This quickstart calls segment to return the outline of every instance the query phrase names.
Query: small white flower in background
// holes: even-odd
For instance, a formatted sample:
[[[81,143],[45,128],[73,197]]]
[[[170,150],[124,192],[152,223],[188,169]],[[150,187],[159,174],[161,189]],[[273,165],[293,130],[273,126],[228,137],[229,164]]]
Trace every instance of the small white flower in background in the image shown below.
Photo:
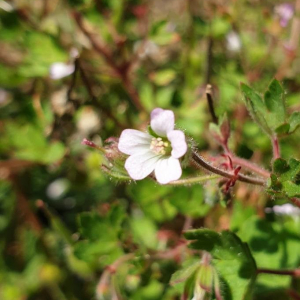
[[[49,198],[53,200],[57,200],[61,198],[62,196],[66,194],[70,186],[70,182],[66,179],[64,178],[60,178],[53,181],[53,182],[49,184],[46,190],[46,193]]]
[[[7,12],[11,12],[15,10],[14,6],[12,4],[2,0],[0,0],[0,9],[1,9]]]
[[[296,216],[300,216],[300,210],[299,208],[294,206],[291,204],[287,203],[287,204],[280,205],[276,205],[272,207],[269,207],[265,208],[265,212],[269,213],[273,213],[272,212],[278,215],[283,215]]]
[[[87,135],[91,133],[91,132],[95,132],[99,130],[101,126],[101,124],[99,116],[93,108],[94,107],[89,106],[85,106],[79,111],[78,115],[77,126],[78,129],[82,134]]]
[[[175,121],[174,114],[171,110],[164,110],[160,108],[155,108],[151,113],[151,119],[150,126],[153,134],[131,129],[127,129],[123,131],[120,137],[118,147],[120,151],[130,156],[126,159],[125,168],[133,180],[142,180],[154,171],[157,181],[162,184],[166,184],[181,177],[182,171],[179,159],[187,152],[187,145],[184,133],[179,130],[174,130]]]
[[[294,13],[294,9],[293,5],[292,5],[288,3],[285,3],[275,6],[275,12],[279,17],[280,21],[280,25],[283,27],[286,27],[288,24],[289,20],[293,17]]]
[[[150,40],[148,40],[144,42],[139,41],[134,44],[134,52],[136,52],[141,59],[143,59],[147,57],[151,57],[159,54],[159,47],[157,44]]]
[[[226,36],[226,45],[228,50],[232,52],[237,52],[241,50],[241,41],[239,35],[234,31],[230,31]]]
[[[56,62],[51,65],[50,68],[49,72],[50,78],[55,80],[63,78],[70,75],[75,71],[75,67],[74,64],[69,64],[61,62]]]

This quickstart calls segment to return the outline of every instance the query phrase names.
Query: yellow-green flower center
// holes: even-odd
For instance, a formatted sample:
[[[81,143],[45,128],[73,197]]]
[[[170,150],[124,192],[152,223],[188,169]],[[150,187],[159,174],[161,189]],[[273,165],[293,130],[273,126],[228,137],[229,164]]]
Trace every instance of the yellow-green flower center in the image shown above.
[[[159,155],[169,155],[171,151],[171,146],[169,141],[165,140],[164,141],[161,137],[155,138],[153,137],[150,145],[150,149],[156,154]]]

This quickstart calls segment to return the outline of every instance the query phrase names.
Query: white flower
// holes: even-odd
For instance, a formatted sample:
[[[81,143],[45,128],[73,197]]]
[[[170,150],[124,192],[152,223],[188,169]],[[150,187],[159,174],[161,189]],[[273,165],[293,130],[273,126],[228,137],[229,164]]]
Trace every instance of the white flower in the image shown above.
[[[50,78],[54,79],[54,80],[63,78],[64,77],[71,75],[75,70],[75,68],[74,64],[68,64],[61,62],[55,62],[57,63],[53,63],[50,67],[49,74],[50,72]]]
[[[300,216],[300,210],[299,208],[294,206],[291,204],[287,203],[287,204],[280,205],[276,205],[271,208],[269,207],[265,208],[265,211],[268,213],[274,212],[277,215],[283,215],[296,216]]]
[[[234,31],[232,31],[228,33],[226,37],[227,49],[232,52],[237,52],[241,50],[241,41],[239,35]]]
[[[7,2],[2,0],[0,0],[0,9],[1,9],[7,12],[11,12],[15,10],[15,6],[14,8],[13,4]]]
[[[173,111],[156,108],[151,113],[151,121],[150,125],[154,134],[142,132],[137,130],[129,129],[124,130],[120,137],[118,147],[120,151],[130,156],[126,159],[125,167],[131,178],[135,180],[140,180],[146,177],[154,170],[157,181],[162,184],[165,184],[178,179],[181,177],[182,171],[179,160],[187,151],[187,145],[184,133],[179,130],[174,130],[174,122],[175,120]]]

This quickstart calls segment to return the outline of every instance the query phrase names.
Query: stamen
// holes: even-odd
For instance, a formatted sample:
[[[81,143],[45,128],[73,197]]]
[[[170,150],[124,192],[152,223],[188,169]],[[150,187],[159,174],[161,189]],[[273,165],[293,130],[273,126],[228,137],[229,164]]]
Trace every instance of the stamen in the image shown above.
[[[165,148],[169,147],[170,144],[167,142],[163,141],[163,139],[159,137],[157,138],[152,138],[150,145],[150,150],[152,150],[155,154],[160,155],[164,155],[166,154],[166,150]]]

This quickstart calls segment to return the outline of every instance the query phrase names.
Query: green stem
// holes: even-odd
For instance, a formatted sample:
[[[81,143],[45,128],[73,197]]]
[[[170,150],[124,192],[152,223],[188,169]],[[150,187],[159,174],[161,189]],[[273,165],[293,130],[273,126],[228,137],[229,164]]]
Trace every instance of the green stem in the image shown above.
[[[207,176],[203,176],[188,178],[182,179],[174,181],[171,182],[166,185],[176,185],[174,186],[183,185],[187,185],[191,184],[200,183],[215,179],[221,178],[221,176],[219,175],[205,175]]]
[[[71,236],[71,232],[69,230],[63,223],[47,206],[42,200],[37,200],[36,205],[37,207],[43,211],[51,223],[52,228],[62,236],[65,241],[68,245],[72,245],[75,243],[74,242]]]

